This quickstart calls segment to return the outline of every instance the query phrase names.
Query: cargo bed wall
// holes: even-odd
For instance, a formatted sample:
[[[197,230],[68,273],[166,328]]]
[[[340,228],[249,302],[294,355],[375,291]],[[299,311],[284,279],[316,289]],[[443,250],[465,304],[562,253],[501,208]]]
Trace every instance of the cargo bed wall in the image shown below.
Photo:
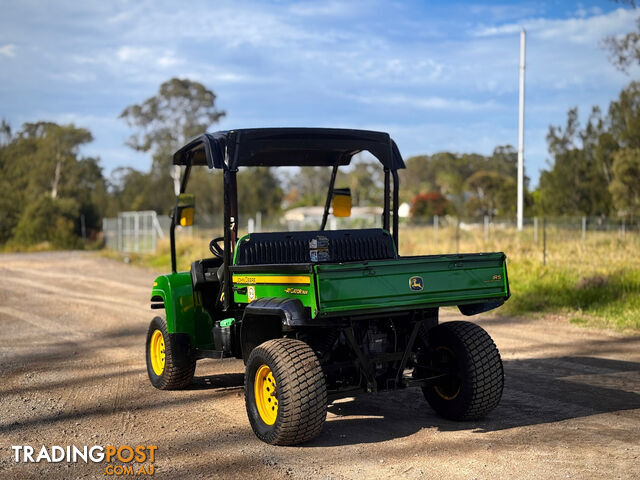
[[[327,315],[356,310],[399,310],[408,308],[467,304],[486,301],[505,300],[509,295],[504,253],[441,255],[402,258],[390,260],[324,265],[316,265],[319,310],[320,314]]]

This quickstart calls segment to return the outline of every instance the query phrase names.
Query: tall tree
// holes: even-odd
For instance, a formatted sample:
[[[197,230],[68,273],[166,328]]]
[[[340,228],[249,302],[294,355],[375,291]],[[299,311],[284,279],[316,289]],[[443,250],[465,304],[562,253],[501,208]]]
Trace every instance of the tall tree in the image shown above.
[[[217,109],[215,104],[216,94],[198,82],[187,79],[172,78],[161,85],[157,94],[147,99],[142,103],[129,106],[120,115],[135,132],[126,143],[135,150],[152,153],[152,176],[170,177],[174,178],[174,190],[178,192],[180,172],[179,168],[172,168],[171,155],[189,139],[203,133],[213,124],[219,121],[226,113]]]
[[[605,37],[602,42],[603,47],[608,50],[610,55],[610,60],[614,66],[625,73],[632,64],[640,63],[640,19],[638,17],[636,30],[630,32],[625,35],[621,36],[616,35]],[[620,0],[620,3],[626,4],[634,8],[637,6],[635,0]]]
[[[0,186],[4,194],[0,198],[0,242],[6,242],[12,239],[21,245],[45,241],[49,241],[57,247],[77,247],[82,215],[88,230],[98,229],[106,198],[99,199],[100,192],[105,193],[105,185],[98,159],[80,157],[79,148],[93,138],[88,130],[70,125],[60,125],[50,122],[26,123],[5,145],[0,146]]]
[[[40,173],[42,181],[50,181],[50,194],[53,199],[57,198],[59,189],[65,173],[76,164],[79,147],[93,140],[91,133],[87,129],[78,128],[73,125],[60,125],[50,122],[37,122],[35,123],[25,123],[18,135],[21,139],[36,143],[37,147],[31,160],[36,172]],[[65,184],[70,185],[68,179]]]
[[[263,215],[271,215],[279,212],[283,194],[278,180],[273,173],[273,169],[266,167],[249,167],[240,170],[237,177],[238,193],[238,206],[240,215],[248,216],[252,216],[259,212]]]
[[[196,221],[199,226],[208,228],[213,227],[217,227],[222,228],[223,222],[223,173],[219,170],[212,170],[201,168],[194,168],[191,172],[187,191],[195,195],[196,201]]]
[[[473,216],[486,215],[491,216],[503,214],[503,215],[515,213],[516,186],[515,178],[503,174],[496,171],[490,171],[480,170],[469,177],[465,182],[465,186],[470,196],[467,200],[465,205],[467,213]]]
[[[10,124],[3,118],[0,124],[0,147],[7,145],[11,140],[12,136],[12,132]]]
[[[551,157],[549,170],[541,173],[537,198],[539,210],[543,213],[558,215],[604,215],[609,213],[611,206],[611,199],[608,189],[607,169],[601,164],[606,160],[600,157],[604,149],[598,149],[603,132],[603,123],[598,109],[594,108],[584,129],[580,126],[577,107],[568,111],[566,127],[550,126],[547,138],[548,146]]]
[[[636,148],[640,147],[640,82],[634,81],[621,91],[617,100],[611,102],[609,108],[609,117],[610,127],[609,131],[621,148]]]
[[[353,204],[357,206],[377,205],[378,206],[382,205],[383,199],[384,170],[378,161],[374,163],[370,162],[359,161],[351,165],[349,172],[340,171],[336,181],[336,188],[350,187]]]
[[[640,148],[627,148],[618,151],[614,156],[613,169],[613,179],[609,187],[613,200],[614,205],[620,215],[631,217],[640,218]]]
[[[331,176],[331,167],[300,167],[296,172],[289,172],[285,183],[287,192],[297,191],[297,201],[290,206],[313,206],[324,205]]]

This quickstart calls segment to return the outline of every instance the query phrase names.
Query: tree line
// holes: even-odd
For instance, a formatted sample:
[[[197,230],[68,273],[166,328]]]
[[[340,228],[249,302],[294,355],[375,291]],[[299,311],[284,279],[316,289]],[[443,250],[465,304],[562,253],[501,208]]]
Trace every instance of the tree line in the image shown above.
[[[77,248],[98,238],[102,219],[128,210],[154,210],[162,214],[169,213],[175,198],[174,183],[180,172],[171,165],[171,154],[191,137],[208,129],[226,113],[215,108],[215,94],[199,83],[183,79],[172,79],[162,85],[157,95],[123,110],[121,117],[135,130],[128,143],[133,149],[151,153],[152,167],[146,172],[127,167],[117,168],[106,178],[98,158],[82,156],[79,150],[94,138],[86,128],[49,122],[26,123],[16,132],[3,120],[0,131],[0,186],[4,194],[0,198],[0,243],[19,248],[45,242],[57,248]],[[528,178],[525,179],[525,211],[526,215],[640,217],[640,82],[631,82],[610,105],[605,115],[595,106],[583,127],[579,121],[577,107],[568,111],[566,126],[550,126],[547,138],[550,157],[548,168],[541,172],[539,186],[530,192]],[[400,171],[400,200],[411,204],[411,216],[415,218],[436,215],[472,216],[511,216],[515,215],[517,152],[511,145],[496,147],[491,155],[444,152],[406,158],[406,169]],[[238,175],[238,191],[243,214],[275,216],[292,207],[324,204],[330,176],[330,168],[307,168],[282,171],[269,168],[241,169]],[[377,162],[357,157],[350,169],[340,171],[335,185],[350,188],[354,205],[382,205],[384,173]],[[194,168],[188,189],[197,196],[197,212],[214,216],[223,210],[221,173]]]

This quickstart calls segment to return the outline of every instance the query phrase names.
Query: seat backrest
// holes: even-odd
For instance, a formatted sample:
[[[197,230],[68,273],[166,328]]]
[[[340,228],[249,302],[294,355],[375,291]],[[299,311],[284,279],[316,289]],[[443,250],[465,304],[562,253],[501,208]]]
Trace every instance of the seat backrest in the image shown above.
[[[283,264],[296,263],[333,263],[374,260],[391,259],[396,256],[393,240],[389,233],[381,229],[361,229],[357,230],[341,230],[319,231],[263,233],[254,233],[242,239],[238,245],[237,265]]]

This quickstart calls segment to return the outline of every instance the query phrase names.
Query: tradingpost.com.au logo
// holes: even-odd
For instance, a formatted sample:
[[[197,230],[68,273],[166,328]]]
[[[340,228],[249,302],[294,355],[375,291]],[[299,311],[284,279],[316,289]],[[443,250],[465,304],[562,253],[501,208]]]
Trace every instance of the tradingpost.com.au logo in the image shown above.
[[[75,446],[55,446],[48,447],[43,445],[38,449],[28,445],[12,446],[15,463],[81,463],[106,463],[105,475],[119,476],[128,475],[141,476],[145,475],[150,476],[155,474],[154,464],[157,445],[139,445],[135,446],[123,445],[118,447],[109,445],[105,446],[96,445],[79,447]]]

